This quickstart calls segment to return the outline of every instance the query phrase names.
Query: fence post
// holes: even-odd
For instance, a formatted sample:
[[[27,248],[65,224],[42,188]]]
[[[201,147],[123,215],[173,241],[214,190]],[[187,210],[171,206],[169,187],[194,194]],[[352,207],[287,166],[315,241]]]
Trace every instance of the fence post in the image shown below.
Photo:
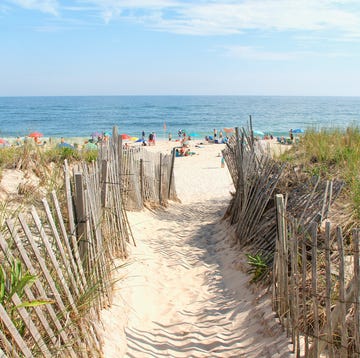
[[[341,311],[340,320],[341,340],[341,344],[340,355],[343,357],[347,356],[348,338],[347,332],[346,313],[346,301],[345,294],[346,296],[345,281],[345,259],[344,244],[342,232],[341,228],[337,226],[337,236],[339,256],[340,260],[339,267],[339,295],[340,313]]]
[[[326,329],[327,336],[325,340],[329,342],[328,346],[328,350],[329,358],[334,358],[333,335],[333,329],[331,317],[331,295],[332,289],[331,291],[332,286],[331,281],[331,254],[330,250],[331,234],[331,226],[329,221],[326,221],[325,226],[325,248],[326,282],[326,292],[325,296],[326,312],[327,325],[326,323],[327,331]]]
[[[77,235],[79,246],[79,252],[81,260],[83,261],[85,257],[87,249],[86,238],[86,210],[84,196],[84,188],[83,177],[82,173],[75,173],[75,201],[76,217]]]
[[[140,159],[140,194],[141,196],[142,206],[144,206],[144,200],[145,202],[144,193],[144,164],[143,159]]]
[[[284,199],[282,194],[276,194],[277,220],[278,233],[277,238],[277,243],[279,262],[278,271],[279,275],[278,279],[279,287],[280,300],[279,307],[279,318],[282,323],[288,328],[288,321],[286,317],[288,310],[288,258],[287,237],[285,216],[285,212]]]
[[[312,293],[313,308],[314,318],[314,337],[312,345],[312,353],[315,358],[319,356],[319,320],[318,307],[317,290],[318,282],[317,284],[318,279],[317,274],[318,276],[317,269],[317,253],[318,249],[317,244],[317,223],[312,221],[310,229],[310,233],[312,240],[312,259],[311,257],[312,272],[311,276],[312,282],[312,289],[311,287]]]
[[[160,153],[159,164],[159,203],[161,206],[162,202],[162,153]]]
[[[174,147],[172,150],[171,166],[170,171],[169,183],[168,192],[168,199],[170,199],[171,195],[171,189],[174,172],[174,166],[176,154],[176,150]]]
[[[108,188],[107,184],[108,182],[108,161],[106,160],[102,160],[101,175],[101,181],[102,185],[101,188],[101,205],[102,207],[106,207],[107,190]]]
[[[355,334],[354,341],[354,352],[360,353],[360,331],[359,333],[360,327],[360,282],[359,284],[360,276],[360,267],[359,248],[360,250],[359,243],[359,234],[360,232],[358,228],[353,231],[353,240],[354,262],[354,289],[355,293],[354,302],[354,330]]]

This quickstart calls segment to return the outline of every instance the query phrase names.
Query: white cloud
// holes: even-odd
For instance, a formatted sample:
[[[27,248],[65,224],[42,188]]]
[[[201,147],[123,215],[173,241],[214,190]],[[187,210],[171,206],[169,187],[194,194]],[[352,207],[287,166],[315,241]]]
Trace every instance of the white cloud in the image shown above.
[[[223,35],[240,33],[251,30],[280,32],[287,31],[315,32],[336,31],[340,36],[355,37],[360,36],[360,2],[356,0],[200,0],[196,1],[182,0],[74,0],[70,1],[60,0],[7,0],[7,1],[29,9],[35,9],[47,13],[58,14],[61,10],[76,12],[78,17],[80,13],[98,12],[105,22],[125,20],[141,23],[148,28],[175,33],[198,35]]]
[[[56,15],[58,15],[58,8],[59,6],[57,0],[9,0],[10,2],[20,6],[26,9],[37,10],[42,12],[51,14]]]
[[[92,3],[100,8],[106,21],[120,16],[143,22],[150,27],[171,32],[191,34],[223,34],[236,33],[250,29],[284,31],[292,30],[311,31],[326,30],[330,29],[352,33],[360,33],[360,4],[354,0],[232,0],[222,1],[206,0],[200,1],[142,0],[81,0],[82,3]]]

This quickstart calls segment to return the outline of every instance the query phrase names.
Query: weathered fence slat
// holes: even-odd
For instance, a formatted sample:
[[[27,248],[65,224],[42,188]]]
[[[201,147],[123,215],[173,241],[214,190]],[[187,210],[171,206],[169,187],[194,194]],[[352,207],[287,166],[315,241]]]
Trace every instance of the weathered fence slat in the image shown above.
[[[360,354],[360,281],[360,259],[359,255],[360,245],[359,241],[360,231],[359,229],[353,229],[353,241],[354,263],[354,322],[353,326],[354,336],[354,353]]]
[[[313,339],[312,346],[310,350],[310,356],[318,358],[319,352],[319,320],[317,290],[318,286],[317,275],[318,260],[317,259],[317,224],[313,222],[310,228],[311,246],[312,250],[311,251],[311,266],[312,270],[311,275],[311,294],[312,298],[313,318],[314,323],[313,324]]]
[[[14,340],[18,346],[25,358],[32,358],[33,356],[31,352],[17,330],[7,313],[1,303],[0,305],[0,316],[2,321],[11,334]]]
[[[327,220],[325,228],[325,260],[326,268],[325,266],[326,274],[326,291],[325,295],[326,313],[326,321],[327,329],[326,331],[327,335],[324,339],[329,342],[327,347],[329,356],[329,358],[334,358],[333,339],[333,329],[331,317],[331,294],[332,290],[331,273],[331,264],[330,245],[331,241],[330,222]]]
[[[13,220],[9,219],[5,221],[11,234],[13,241],[17,247],[21,256],[22,260],[31,274],[34,275],[38,275],[38,273],[35,269],[27,253],[22,244],[20,239],[17,234]],[[65,331],[63,325],[60,323],[59,318],[52,305],[47,303],[45,306],[65,346],[68,346],[70,343],[69,337]],[[36,280],[34,284],[42,298],[49,299],[47,295],[44,287],[40,280]],[[72,357],[75,357],[75,353],[70,346],[70,353]],[[65,320],[68,318],[67,315],[63,315]],[[77,343],[81,342],[76,338]]]
[[[47,346],[42,338],[42,337],[25,308],[21,307],[18,307],[23,303],[15,292],[12,297],[12,301],[27,328],[28,331],[31,335],[34,340],[34,341],[39,349],[45,357],[50,357],[52,356]]]
[[[62,235],[63,241],[65,245],[70,263],[71,263],[72,271],[74,273],[77,286],[78,286],[79,292],[83,293],[86,286],[86,281],[82,267],[82,265],[80,265],[80,261],[76,264],[76,260],[79,260],[78,248],[77,245],[74,245],[74,241],[76,242],[76,240],[72,240],[73,247],[70,246],[70,242],[66,230],[63,218],[61,212],[59,203],[55,192],[54,190],[51,194],[53,202],[55,209],[57,220],[60,227],[60,231]],[[75,236],[74,235],[70,235],[70,238]]]

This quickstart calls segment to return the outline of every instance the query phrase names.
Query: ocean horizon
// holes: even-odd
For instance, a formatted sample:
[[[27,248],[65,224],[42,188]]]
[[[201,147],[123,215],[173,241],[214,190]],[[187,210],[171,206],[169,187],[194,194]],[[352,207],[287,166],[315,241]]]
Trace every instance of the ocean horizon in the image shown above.
[[[322,96],[283,96],[185,95],[137,95],[139,96],[123,95],[119,96],[34,96],[0,97],[0,137],[10,137],[25,136],[34,131],[39,131],[46,137],[88,137],[94,132],[111,131],[116,124],[120,132],[139,137],[142,131],[157,133],[159,138],[167,136],[169,132],[175,137],[179,128],[189,133],[196,133],[201,137],[212,133],[214,128],[219,131],[226,127],[247,127],[251,114],[254,129],[275,135],[286,135],[290,129],[298,128],[305,129],[338,128],[343,129],[352,125],[360,125],[360,97]]]

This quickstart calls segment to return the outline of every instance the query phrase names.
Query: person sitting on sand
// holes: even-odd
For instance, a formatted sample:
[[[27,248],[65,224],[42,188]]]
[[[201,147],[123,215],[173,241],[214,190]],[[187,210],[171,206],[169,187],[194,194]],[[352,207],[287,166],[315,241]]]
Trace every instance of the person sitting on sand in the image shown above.
[[[150,133],[148,139],[149,146],[151,146],[153,143],[154,138],[153,133]]]
[[[19,136],[16,138],[15,145],[17,146],[21,146],[22,144],[20,137]]]

